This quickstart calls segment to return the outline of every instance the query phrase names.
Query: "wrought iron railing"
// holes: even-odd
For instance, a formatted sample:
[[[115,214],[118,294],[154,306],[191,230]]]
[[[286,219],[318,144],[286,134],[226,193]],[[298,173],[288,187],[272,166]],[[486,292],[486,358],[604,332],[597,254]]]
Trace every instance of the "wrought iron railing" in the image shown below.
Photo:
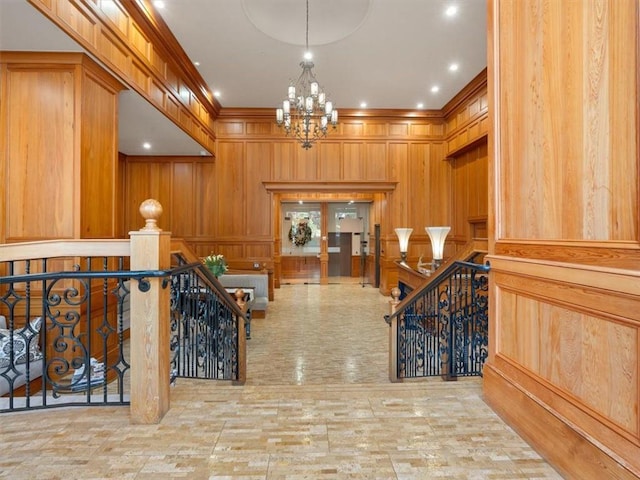
[[[460,261],[456,261],[445,268],[423,288],[412,291],[391,315],[385,316],[385,320],[392,328],[392,352],[395,356],[390,363],[391,377],[396,379],[435,376],[451,379],[462,376],[482,376],[482,369],[488,354],[488,274],[490,266]]]
[[[171,367],[173,376],[178,377],[229,380],[242,383],[245,357],[243,350],[245,337],[244,326],[245,313],[240,309],[233,298],[201,262],[187,263],[187,259],[181,254],[173,254],[174,261],[177,265],[171,277]]]
[[[126,257],[88,257],[84,258],[47,258],[6,261],[2,263],[3,275],[0,279],[0,312],[5,318],[5,329],[0,332],[0,348],[0,412],[54,406],[128,404],[126,388],[130,364],[124,344],[127,318],[125,307],[129,294],[128,282],[134,280],[142,291],[149,287],[145,279],[157,272],[132,272],[124,269]],[[49,271],[69,262],[74,262],[72,271]]]
[[[174,267],[168,270],[128,271],[129,256],[28,258],[0,261],[0,313],[4,318],[4,328],[0,329],[0,412],[62,406],[129,405],[130,377],[131,373],[128,336],[130,317],[130,288],[138,288],[145,293],[150,287],[148,278],[163,277],[162,288],[170,287],[171,371],[166,374],[180,377],[210,378],[242,382],[246,374],[244,344],[244,313],[221,285],[199,261],[187,263],[183,255],[174,253]]]

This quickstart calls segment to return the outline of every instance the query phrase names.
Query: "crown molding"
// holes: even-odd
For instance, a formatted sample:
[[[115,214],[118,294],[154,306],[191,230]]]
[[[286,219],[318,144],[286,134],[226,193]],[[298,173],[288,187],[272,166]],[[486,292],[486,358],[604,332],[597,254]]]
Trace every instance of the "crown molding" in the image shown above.
[[[293,192],[298,193],[312,192],[333,193],[370,193],[389,192],[394,191],[397,185],[398,181],[353,181],[349,182],[335,181],[320,181],[316,182],[304,181],[264,181],[263,184],[266,190],[271,193],[289,193]]]
[[[212,94],[203,78],[192,62],[162,17],[157,13],[150,0],[120,0],[120,2],[132,18],[152,41],[154,48],[159,48],[164,54],[166,61],[171,61],[179,73],[180,78],[197,97],[207,109],[214,119],[219,113],[222,107]]]
[[[469,99],[478,94],[482,89],[487,87],[487,68],[485,68],[473,79],[444,106],[440,112],[443,117],[446,118],[460,106]]]
[[[341,119],[378,119],[383,120],[396,119],[409,120],[413,119],[418,120],[445,120],[440,110],[414,110],[392,109],[339,109],[339,123]],[[275,108],[229,108],[223,107],[220,111],[217,120],[239,118],[245,119],[250,118],[273,118],[275,121]]]

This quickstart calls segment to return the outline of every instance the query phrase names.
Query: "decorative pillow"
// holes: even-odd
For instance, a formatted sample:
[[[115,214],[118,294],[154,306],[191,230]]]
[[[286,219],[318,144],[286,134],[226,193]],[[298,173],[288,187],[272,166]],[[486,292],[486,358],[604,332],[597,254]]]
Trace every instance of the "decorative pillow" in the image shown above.
[[[39,360],[42,356],[39,346],[39,333],[42,323],[42,318],[38,317],[30,321],[30,327],[24,327],[13,331],[13,358],[14,364],[26,363],[27,359],[27,354],[30,361]],[[0,367],[5,367],[9,365],[11,361],[11,331],[7,329],[0,329]]]

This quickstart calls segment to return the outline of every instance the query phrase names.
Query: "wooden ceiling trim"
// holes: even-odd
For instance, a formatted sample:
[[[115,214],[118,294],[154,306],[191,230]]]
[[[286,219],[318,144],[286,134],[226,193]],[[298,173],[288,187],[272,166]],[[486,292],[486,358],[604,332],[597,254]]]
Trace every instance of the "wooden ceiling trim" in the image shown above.
[[[337,181],[333,182],[329,181],[317,182],[293,181],[265,181],[263,184],[266,190],[271,193],[291,193],[295,192],[304,193],[312,193],[316,192],[329,193],[381,193],[394,191],[398,182],[380,181],[371,181],[363,182],[355,181],[349,182]]]

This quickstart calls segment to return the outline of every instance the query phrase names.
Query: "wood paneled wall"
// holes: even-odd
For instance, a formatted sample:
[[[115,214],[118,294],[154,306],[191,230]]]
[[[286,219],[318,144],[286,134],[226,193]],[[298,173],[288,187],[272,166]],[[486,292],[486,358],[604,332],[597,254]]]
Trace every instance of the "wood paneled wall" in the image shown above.
[[[120,235],[117,224],[118,211],[117,142],[117,93],[123,87],[86,55],[24,52],[0,52],[0,146],[0,169],[3,188],[0,239],[2,243],[52,238],[115,238]]]
[[[639,97],[639,2],[635,0],[511,1],[491,0],[489,11],[489,97],[492,110],[489,151],[492,218],[490,254],[490,357],[485,369],[485,397],[505,419],[570,479],[640,478],[640,261],[640,241],[638,229]]]
[[[159,201],[163,208],[163,213],[158,222],[159,227],[166,231],[170,231],[174,237],[182,238],[191,243],[199,255],[206,256],[211,251],[202,249],[199,240],[204,237],[208,239],[212,238],[217,217],[218,202],[215,184],[216,174],[212,157],[185,157],[173,156],[161,157],[129,156],[121,155],[120,159],[125,178],[124,205],[125,232],[138,230],[141,220],[139,206],[145,199],[153,198]]]
[[[471,238],[487,238],[488,197],[487,192],[488,166],[488,153],[485,135],[484,141],[469,150],[450,159],[452,166],[452,190],[451,207],[453,211],[452,218],[452,231],[450,240],[460,247]]]
[[[155,12],[147,0],[113,0],[107,1],[27,0],[82,46],[85,50],[101,61],[126,84],[146,99],[213,154],[215,143],[213,121],[220,106],[209,91],[204,81],[162,19]]]
[[[201,256],[213,251],[223,253],[232,265],[241,261],[255,261],[274,269],[278,286],[280,273],[278,211],[276,204],[284,198],[307,200],[349,200],[364,195],[371,201],[370,224],[371,236],[375,223],[381,224],[382,256],[381,290],[388,293],[398,281],[394,262],[400,255],[394,227],[411,227],[415,229],[410,244],[410,259],[417,264],[418,257],[431,258],[431,246],[423,227],[437,224],[460,225],[449,250],[452,254],[458,243],[464,244],[471,235],[465,220],[454,224],[451,189],[454,170],[468,189],[469,175],[486,174],[486,167],[474,168],[478,155],[486,165],[486,147],[484,157],[471,149],[462,160],[446,158],[445,118],[434,112],[427,112],[421,117],[408,117],[404,111],[373,112],[363,118],[343,112],[338,130],[308,150],[304,150],[276,127],[271,110],[239,109],[223,110],[216,124],[217,143],[215,160],[196,159],[191,167],[189,158],[125,157],[128,225],[136,225],[137,204],[150,195],[168,206],[178,194],[181,212],[193,211],[196,220],[189,223],[183,217],[177,223],[175,207],[166,208],[159,225],[188,240]],[[465,202],[458,210],[463,217],[478,216],[478,204],[483,203],[482,213],[486,216],[486,201],[478,202],[476,198],[486,186],[486,176],[474,181],[479,186],[464,195]],[[486,76],[479,80],[484,87],[464,104],[477,103],[480,95],[486,99]],[[207,161],[207,167],[196,174],[195,165],[201,165]],[[180,180],[178,166],[184,170],[184,180]],[[368,268],[370,279],[373,282],[373,270]]]
[[[455,101],[449,112],[457,121],[448,136],[445,131],[448,119],[440,112],[372,111],[365,116],[344,110],[337,130],[307,151],[286,136],[273,121],[273,111],[262,109],[223,109],[216,123],[216,160],[197,158],[189,168],[190,158],[125,157],[127,228],[137,224],[137,204],[149,196],[158,198],[168,211],[160,221],[160,226],[189,241],[201,256],[213,251],[224,254],[231,264],[251,262],[265,263],[275,271],[275,284],[279,285],[280,257],[278,202],[284,199],[332,201],[349,200],[365,195],[372,203],[369,222],[371,236],[375,224],[381,224],[382,260],[381,291],[388,294],[398,281],[395,262],[400,256],[394,227],[414,227],[408,258],[415,264],[420,256],[430,260],[432,247],[423,227],[431,225],[452,225],[451,241],[447,247],[448,254],[452,254],[472,237],[470,220],[487,222],[486,132],[473,130],[476,137],[469,136],[469,124],[487,121],[485,71]],[[464,130],[468,144],[448,158],[448,140]],[[179,179],[177,165],[184,169],[184,177]],[[368,264],[369,281],[373,282],[373,271]],[[181,219],[175,219],[178,205]],[[456,193],[452,190],[459,187],[465,191]]]

